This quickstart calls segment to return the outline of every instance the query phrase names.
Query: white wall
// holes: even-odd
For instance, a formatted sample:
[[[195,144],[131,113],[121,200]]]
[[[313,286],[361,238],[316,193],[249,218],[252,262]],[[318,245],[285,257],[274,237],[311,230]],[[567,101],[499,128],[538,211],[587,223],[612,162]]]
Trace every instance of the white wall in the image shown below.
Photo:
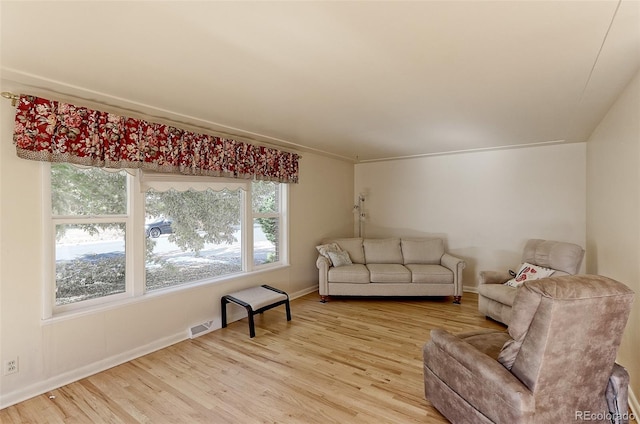
[[[512,269],[518,266],[526,239],[535,238],[559,240],[585,245],[585,216],[586,192],[585,181],[586,147],[584,143],[466,153],[355,165],[355,194],[364,193],[366,218],[363,235],[371,237],[406,236],[437,236],[445,238],[450,252],[465,259],[467,263],[463,279],[466,289],[477,286],[477,275],[480,270]]]
[[[315,248],[324,237],[352,236],[353,216],[351,211],[353,198],[353,167],[352,163],[303,152],[300,164],[300,183],[290,187],[291,210],[290,221],[290,238],[291,242],[290,261],[292,265],[289,277],[294,288],[298,290],[318,285],[318,271],[315,264],[319,252]]]
[[[353,223],[351,211],[353,195],[353,164],[305,152],[300,163],[300,183],[290,188],[290,267],[230,281],[179,291],[170,294],[149,296],[127,304],[65,319],[41,320],[43,308],[43,260],[41,163],[16,158],[12,140],[14,109],[8,100],[0,102],[0,252],[0,361],[19,356],[19,373],[6,376],[0,375],[0,408],[186,338],[188,327],[215,318],[215,326],[220,326],[220,297],[225,293],[249,286],[264,283],[274,284],[294,296],[317,290],[318,276],[315,264],[317,253],[315,246],[322,237],[351,234]],[[3,82],[3,90],[14,89]]]
[[[635,411],[640,413],[640,405],[637,397],[640,393],[640,301],[640,98],[640,71],[609,111],[592,135],[587,144],[587,272],[605,275],[627,284],[637,295],[620,348],[618,360],[630,372]]]

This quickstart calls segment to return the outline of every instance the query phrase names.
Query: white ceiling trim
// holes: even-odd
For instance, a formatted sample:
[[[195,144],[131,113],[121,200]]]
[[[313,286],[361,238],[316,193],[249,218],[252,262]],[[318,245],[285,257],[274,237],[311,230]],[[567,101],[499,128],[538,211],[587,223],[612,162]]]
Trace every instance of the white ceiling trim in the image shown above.
[[[553,141],[548,141],[520,144],[514,144],[510,145],[481,148],[477,148],[465,149],[441,152],[429,153],[394,157],[360,160],[356,163],[371,163],[396,160],[401,160],[437,156],[471,153],[501,150],[507,150],[521,148],[540,147],[567,143],[566,140],[551,140]]]

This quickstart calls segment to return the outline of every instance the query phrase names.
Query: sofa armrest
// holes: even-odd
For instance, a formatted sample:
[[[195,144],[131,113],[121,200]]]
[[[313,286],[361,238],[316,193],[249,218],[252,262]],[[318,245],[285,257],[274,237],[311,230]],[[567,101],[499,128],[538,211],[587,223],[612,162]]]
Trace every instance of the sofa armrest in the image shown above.
[[[331,265],[330,260],[325,257],[321,255],[318,255],[318,257],[316,261],[316,265],[318,269],[321,269],[326,268],[328,271],[328,269]]]
[[[331,265],[330,261],[325,257],[319,254],[316,261],[316,265],[319,271],[319,294],[322,296],[329,296],[328,287],[328,272]]]
[[[431,341],[424,346],[424,364],[439,378],[448,385],[470,404],[483,413],[490,412],[493,416],[489,418],[496,422],[513,422],[508,417],[531,414],[535,409],[535,399],[531,391],[516,377],[499,362],[478,350],[470,344],[443,329],[433,329],[431,333]]]
[[[446,253],[441,257],[441,265],[447,268],[453,272],[454,276],[454,284],[455,288],[454,292],[454,296],[462,296],[463,292],[463,282],[462,278],[463,274],[463,269],[467,266],[465,261],[450,254]]]
[[[512,278],[511,274],[507,271],[480,271],[479,276],[479,284],[502,284]]]

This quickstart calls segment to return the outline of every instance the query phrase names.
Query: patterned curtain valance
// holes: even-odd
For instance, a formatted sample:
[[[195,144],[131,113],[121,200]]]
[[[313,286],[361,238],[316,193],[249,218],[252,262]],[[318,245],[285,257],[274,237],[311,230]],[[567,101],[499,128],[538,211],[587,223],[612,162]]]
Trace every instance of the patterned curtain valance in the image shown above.
[[[193,132],[162,124],[127,117],[27,95],[20,95],[15,119],[14,140],[19,157],[32,160],[55,162],[65,162],[83,165],[110,168],[138,168],[160,172],[266,180],[297,184],[299,155],[275,149]]]

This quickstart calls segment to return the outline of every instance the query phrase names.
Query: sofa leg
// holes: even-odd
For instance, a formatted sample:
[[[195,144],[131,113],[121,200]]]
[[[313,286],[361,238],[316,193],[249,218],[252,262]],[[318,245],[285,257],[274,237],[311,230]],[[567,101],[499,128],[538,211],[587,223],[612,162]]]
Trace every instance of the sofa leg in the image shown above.
[[[461,296],[454,296],[454,300],[453,303],[456,304],[461,304]]]
[[[326,295],[321,295],[321,299],[320,302],[323,303],[327,303],[328,299],[328,296]]]

